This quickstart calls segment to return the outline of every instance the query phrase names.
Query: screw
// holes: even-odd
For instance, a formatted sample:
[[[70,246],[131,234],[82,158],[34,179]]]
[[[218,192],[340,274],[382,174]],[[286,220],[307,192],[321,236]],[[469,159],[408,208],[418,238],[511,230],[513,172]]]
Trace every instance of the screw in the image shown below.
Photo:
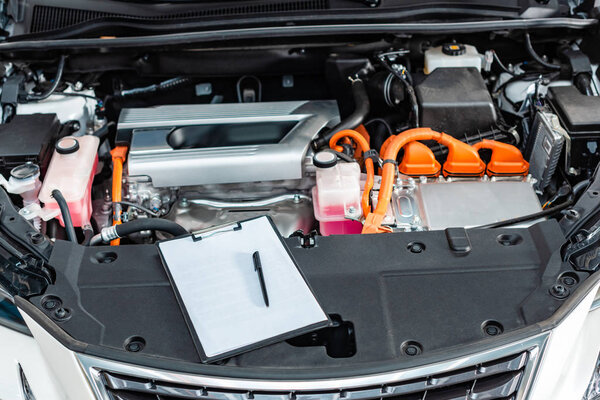
[[[351,215],[355,214],[356,212],[356,208],[354,207],[350,207],[347,209],[347,213]]]
[[[44,236],[41,233],[35,232],[29,235],[30,240],[32,244],[37,245],[41,244],[44,240]]]
[[[563,299],[569,296],[569,289],[564,286],[560,284],[555,284],[555,285],[551,287],[550,292],[551,295],[559,299]]]
[[[68,309],[61,307],[59,308],[57,308],[54,312],[54,317],[59,320],[63,320],[68,318],[70,313]]]
[[[409,251],[416,254],[421,253],[425,250],[425,246],[423,243],[417,242],[411,242],[413,243],[409,243],[408,248]]]
[[[139,343],[135,342],[133,342],[129,344],[128,343],[127,350],[131,352],[136,352],[140,351],[141,347]]]
[[[413,356],[417,354],[418,353],[418,349],[414,346],[410,345],[412,346],[408,346],[405,350],[405,353],[410,356]]]
[[[23,208],[20,210],[20,214],[26,216],[24,215],[28,215],[32,212],[30,210],[26,208]]]
[[[183,208],[187,208],[189,207],[189,203],[186,197],[180,199],[179,206]]]
[[[562,278],[562,283],[566,285],[567,286],[572,286],[576,284],[576,282],[575,278],[568,276],[566,276]]]
[[[495,336],[499,334],[500,333],[498,327],[497,327],[493,325],[490,325],[485,328],[485,333],[490,336]]]
[[[60,300],[57,300],[59,299],[52,297],[48,297],[50,298],[43,299],[42,303],[42,307],[47,310],[49,311],[55,308],[60,305]]]
[[[298,204],[302,201],[301,200],[300,195],[296,194],[293,197],[293,203]]]
[[[566,214],[567,219],[571,220],[575,220],[579,218],[580,215],[579,212],[573,209],[569,210],[568,210]]]

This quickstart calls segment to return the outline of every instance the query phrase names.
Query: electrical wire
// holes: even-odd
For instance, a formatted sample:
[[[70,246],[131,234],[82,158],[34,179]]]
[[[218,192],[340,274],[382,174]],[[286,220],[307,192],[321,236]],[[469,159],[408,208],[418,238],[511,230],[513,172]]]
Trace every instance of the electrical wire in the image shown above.
[[[118,204],[136,208],[154,217],[160,217],[160,213],[156,212],[153,211],[148,208],[145,207],[132,202],[126,201],[115,201],[117,202],[113,202],[113,204]]]
[[[530,33],[525,33],[525,42],[526,48],[530,56],[538,63],[544,67],[551,70],[560,70],[561,66],[560,65],[552,64],[547,62],[540,56],[536,53],[532,45],[531,38],[529,34]]]
[[[518,75],[508,69],[502,62],[499,58],[495,50],[491,50],[494,59],[502,70],[512,76]]]
[[[238,102],[242,104],[243,100],[241,88],[241,83],[246,79],[254,79],[257,84],[257,89],[258,91],[256,100],[257,102],[261,102],[262,98],[262,84],[260,80],[260,79],[255,76],[251,75],[245,75],[241,77],[237,80],[236,86],[236,90]]]
[[[80,97],[97,101],[97,102],[102,103],[102,99],[99,98],[94,96],[82,93],[74,92],[56,92],[52,94],[55,95],[65,96],[72,97]]]
[[[57,72],[52,85],[47,91],[42,93],[38,95],[32,94],[27,95],[26,100],[31,101],[40,101],[46,99],[54,93],[61,81],[64,70],[66,56],[62,55],[59,60],[57,68]]]
[[[485,229],[505,227],[519,223],[529,221],[555,214],[569,207],[574,203],[573,199],[570,199],[565,202],[550,208],[534,213],[519,217],[506,220],[484,225],[479,226],[469,229]]]
[[[394,134],[392,129],[388,122],[386,121],[382,118],[374,118],[364,123],[365,128],[366,127],[371,124],[376,122],[380,123],[385,126],[386,129],[388,133],[388,136],[390,136]]]
[[[381,54],[377,57],[382,66],[400,80],[403,84],[410,100],[411,104],[411,108],[413,116],[413,124],[414,128],[418,128],[420,119],[419,114],[419,108],[415,92],[413,87],[405,77],[396,70],[390,65],[388,63],[385,57],[385,54]]]

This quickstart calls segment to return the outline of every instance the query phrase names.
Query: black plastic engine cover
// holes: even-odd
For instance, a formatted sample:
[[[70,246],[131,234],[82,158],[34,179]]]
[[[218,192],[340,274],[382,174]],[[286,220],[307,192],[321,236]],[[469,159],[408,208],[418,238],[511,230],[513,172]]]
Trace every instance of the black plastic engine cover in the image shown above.
[[[430,74],[426,76],[423,81],[414,85],[420,109],[420,123],[422,127],[428,127],[451,135],[458,138],[481,131],[488,131],[494,127],[497,117],[492,99],[480,73],[476,68],[437,68]]]
[[[302,343],[282,342],[232,358],[226,364],[231,366],[316,371],[321,368],[362,366],[367,363],[415,361],[401,350],[406,341],[418,342],[422,347],[422,357],[456,346],[475,344],[490,338],[483,329],[485,322],[496,322],[505,333],[538,323],[550,317],[565,300],[551,296],[550,289],[565,272],[573,273],[569,265],[561,262],[558,250],[564,239],[557,222],[551,221],[538,224],[528,229],[467,230],[468,239],[461,233],[460,242],[470,246],[456,246],[455,232],[438,231],[388,234],[315,237],[315,247],[303,248],[298,237],[284,239],[327,313],[335,314],[341,325],[353,329],[338,332],[341,339],[338,356],[332,356],[331,346],[307,346]],[[30,302],[74,339],[85,344],[85,352],[115,359],[135,357],[139,363],[175,360],[198,363],[199,359],[187,327],[154,245],[126,245],[115,247],[85,247],[64,241],[57,241],[49,263],[56,269],[56,281],[43,296],[31,297]],[[49,295],[70,312],[66,319],[57,318],[55,311],[43,306]],[[131,337],[142,337],[146,346],[138,353],[127,353],[124,346]],[[336,332],[325,332],[321,339],[336,337]]]

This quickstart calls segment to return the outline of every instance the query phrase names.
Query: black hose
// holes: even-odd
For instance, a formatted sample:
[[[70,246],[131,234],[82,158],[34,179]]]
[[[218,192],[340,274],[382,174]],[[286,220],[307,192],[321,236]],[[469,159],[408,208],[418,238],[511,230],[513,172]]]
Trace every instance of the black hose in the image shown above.
[[[94,231],[89,227],[86,229],[84,228],[83,230],[84,238],[81,244],[81,245],[86,246],[87,246],[90,244],[91,240],[94,235]]]
[[[411,104],[411,108],[413,119],[413,127],[418,128],[420,123],[419,122],[420,118],[419,113],[419,107],[415,91],[411,83],[401,75],[398,71],[393,68],[383,59],[379,58],[381,64],[392,74],[401,81],[404,86],[409,99]],[[408,73],[407,76],[411,76]],[[412,81],[412,77],[410,80]]]
[[[364,83],[361,79],[354,79],[351,86],[355,107],[355,109],[352,114],[341,120],[341,122],[321,137],[315,139],[311,144],[314,151],[324,147],[328,147],[329,140],[339,131],[347,129],[354,129],[363,123],[370,111],[370,103]]]
[[[54,198],[58,205],[60,209],[62,217],[65,227],[68,240],[75,243],[78,243],[70,212],[66,201],[60,190],[56,189],[51,192],[52,197]]]
[[[106,124],[100,128],[93,132],[93,135],[98,137],[102,139],[109,134],[110,128],[111,128],[116,125],[114,121],[111,121]]]
[[[544,67],[553,70],[560,70],[561,66],[560,65],[552,64],[547,62],[535,52],[532,45],[531,40],[529,33],[525,33],[525,42],[526,48],[530,56],[538,63]]]
[[[116,232],[119,237],[124,237],[130,235],[130,234],[147,230],[156,231],[160,231],[168,233],[174,236],[179,236],[187,234],[189,232],[180,225],[172,221],[163,219],[153,218],[143,218],[139,219],[136,219],[116,226]]]
[[[587,96],[593,96],[594,94],[592,88],[592,80],[590,76],[586,73],[580,73],[575,77],[574,82],[577,89],[583,94]]]
[[[54,81],[51,87],[45,92],[41,94],[37,95],[33,94],[27,95],[26,99],[29,101],[38,101],[46,99],[52,95],[60,83],[63,74],[66,57],[65,55],[61,55],[57,68],[56,77],[55,75]]]
[[[582,181],[581,181],[573,186],[572,190],[574,198],[578,199],[582,192],[586,190],[590,184],[590,179],[586,179]]]
[[[547,216],[552,215],[569,207],[574,203],[573,198],[565,202],[558,205],[539,212],[527,215],[498,222],[475,227],[471,229],[478,229],[495,228],[504,227],[527,221],[533,220]]]

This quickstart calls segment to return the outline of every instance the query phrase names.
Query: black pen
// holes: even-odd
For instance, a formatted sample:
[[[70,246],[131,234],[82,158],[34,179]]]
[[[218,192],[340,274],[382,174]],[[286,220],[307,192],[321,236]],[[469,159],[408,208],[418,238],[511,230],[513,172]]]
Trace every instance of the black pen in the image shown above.
[[[263,272],[260,256],[258,251],[253,252],[253,261],[255,270],[257,273],[260,284],[263,297],[266,307],[269,307],[269,302],[268,295],[265,283]]]

